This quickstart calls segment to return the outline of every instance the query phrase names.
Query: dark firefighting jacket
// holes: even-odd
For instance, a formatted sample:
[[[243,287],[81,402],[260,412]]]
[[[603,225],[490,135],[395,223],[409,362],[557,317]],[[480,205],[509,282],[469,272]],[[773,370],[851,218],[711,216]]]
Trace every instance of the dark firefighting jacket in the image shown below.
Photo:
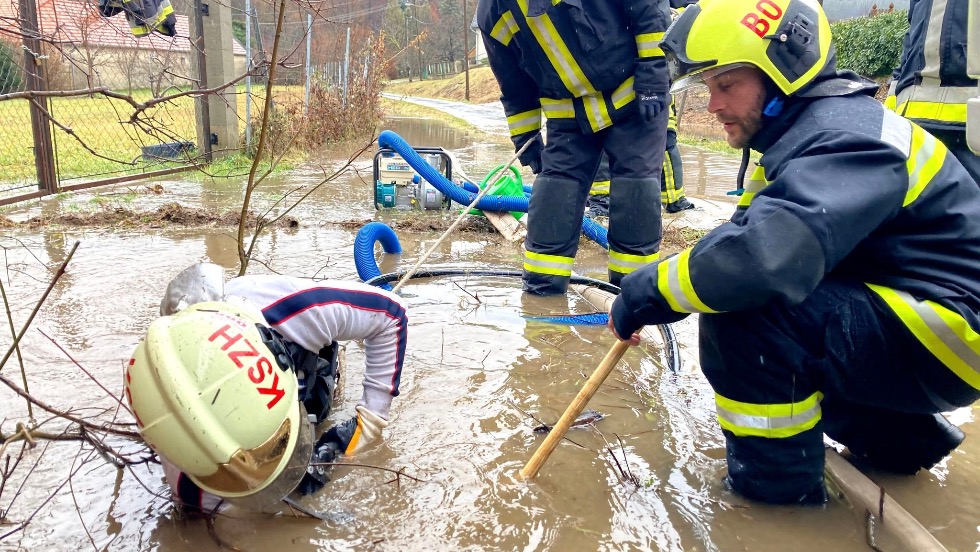
[[[926,128],[964,130],[966,118],[966,100],[976,95],[978,82],[967,75],[967,19],[970,0],[912,0],[909,9],[910,28],[904,38],[901,62],[895,73],[894,93],[897,112]]]
[[[484,38],[490,64],[502,92],[501,97],[514,143],[523,143],[519,136],[540,130],[542,112],[549,120],[566,128],[579,127],[583,133],[598,132],[634,112],[635,92],[666,94],[669,86],[666,62],[659,43],[671,19],[667,0],[611,0],[600,2],[581,0],[479,0],[477,19]]]
[[[154,31],[171,37],[176,35],[176,20],[170,0],[99,0],[99,12],[105,17],[112,17],[121,12],[125,12],[131,32],[138,37],[147,35]]]
[[[613,306],[612,314],[618,335],[628,336],[642,325],[677,321],[690,313],[713,313],[754,309],[775,302],[798,304],[826,278],[868,286],[925,347],[964,381],[980,390],[980,222],[980,189],[944,145],[912,122],[904,119],[863,93],[839,96],[788,99],[782,115],[766,123],[748,145],[762,154],[755,181],[762,184],[740,205],[733,217],[681,253],[635,271],[622,281],[622,293]]]

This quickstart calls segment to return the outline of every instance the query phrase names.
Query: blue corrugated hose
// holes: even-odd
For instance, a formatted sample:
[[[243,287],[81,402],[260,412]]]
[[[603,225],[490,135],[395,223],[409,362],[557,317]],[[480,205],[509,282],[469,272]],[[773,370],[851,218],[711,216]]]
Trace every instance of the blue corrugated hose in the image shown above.
[[[524,319],[533,321],[558,324],[575,325],[603,326],[607,324],[609,319],[608,313],[602,312],[594,312],[596,313],[575,314],[552,316],[522,316]]]

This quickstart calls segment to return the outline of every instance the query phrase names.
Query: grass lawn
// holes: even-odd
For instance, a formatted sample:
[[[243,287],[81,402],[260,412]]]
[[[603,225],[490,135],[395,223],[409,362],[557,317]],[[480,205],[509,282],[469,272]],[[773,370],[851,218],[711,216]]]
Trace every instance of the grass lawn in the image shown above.
[[[130,120],[134,110],[127,102],[102,96],[67,98],[51,98],[49,107],[51,115],[58,124],[52,126],[58,175],[61,181],[83,181],[160,169],[174,164],[141,160],[141,146],[176,141],[196,141],[194,100],[190,97],[182,97],[156,106],[143,112],[135,122]],[[36,183],[33,142],[28,100],[10,100],[0,102],[0,124],[5,129],[0,135],[0,190],[11,184]],[[275,98],[280,102],[303,101],[302,86],[276,87]],[[263,106],[265,88],[253,85],[251,115],[257,119]],[[243,136],[246,96],[242,84],[236,91],[238,115]],[[143,102],[151,98],[150,90],[139,90],[132,93],[134,101]]]

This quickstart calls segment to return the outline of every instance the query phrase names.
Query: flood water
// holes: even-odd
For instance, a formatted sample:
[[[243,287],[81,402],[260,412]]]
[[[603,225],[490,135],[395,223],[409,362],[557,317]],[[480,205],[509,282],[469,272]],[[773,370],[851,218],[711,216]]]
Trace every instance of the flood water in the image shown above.
[[[400,290],[409,307],[410,338],[401,387],[383,443],[357,458],[357,463],[399,470],[419,481],[364,467],[336,468],[324,492],[303,501],[329,520],[252,514],[233,509],[215,520],[214,534],[245,551],[322,550],[672,550],[834,551],[867,550],[864,512],[835,497],[825,508],[775,508],[746,503],[723,489],[724,442],[715,418],[712,392],[698,369],[695,316],[674,325],[684,365],[676,375],[664,369],[657,344],[630,350],[589,405],[608,416],[591,429],[574,429],[532,482],[521,481],[518,472],[544,438],[531,430],[540,421],[554,423],[615,341],[605,328],[545,324],[521,316],[595,310],[577,293],[560,298],[525,298],[513,277],[459,277],[412,281]],[[19,330],[51,277],[42,265],[57,266],[77,240],[81,243],[65,275],[47,299],[21,345],[31,393],[50,404],[86,417],[111,420],[116,403],[57,348],[53,341],[118,396],[123,366],[154,316],[168,281],[189,264],[205,261],[223,265],[230,278],[238,269],[234,228],[166,228],[114,229],[5,230],[3,283]],[[154,463],[119,471],[73,442],[40,441],[1,491],[0,507],[14,523],[34,517],[24,530],[0,541],[0,550],[143,550],[203,552],[221,549],[203,521],[179,519],[171,508],[161,470]],[[293,212],[300,228],[271,230],[259,239],[250,273],[276,272],[316,278],[356,279],[352,246],[356,232],[336,223],[353,220],[394,220],[406,214],[374,211],[370,178],[370,153],[357,162],[361,173],[326,184]],[[980,428],[975,409],[962,409],[951,416],[968,434],[965,444],[940,466],[911,478],[871,475],[951,551],[980,551]],[[413,144],[452,148],[470,176],[479,176],[511,157],[510,141],[427,121],[394,119],[389,126]],[[493,234],[456,232],[426,261],[425,266],[518,269],[521,249]],[[223,209],[241,206],[242,182],[209,182],[162,179],[163,195],[140,195],[135,206],[144,209],[166,202]],[[689,194],[723,206],[739,160],[683,147]],[[271,177],[254,200],[258,212],[295,187],[315,185],[345,152],[321,163]],[[382,269],[409,268],[440,236],[435,232],[399,232],[404,255],[382,259]],[[344,397],[333,419],[348,419],[359,396],[363,357],[358,343],[349,343]],[[91,195],[79,194],[4,213],[15,219],[45,210],[88,208]],[[582,241],[576,271],[604,279],[605,255],[596,245]],[[4,435],[26,417],[24,402],[0,386]],[[5,352],[11,341],[6,320],[0,329],[0,347]],[[15,356],[2,373],[20,383]],[[900,550],[882,534],[878,543],[882,550]],[[38,465],[21,488],[27,468],[39,459]],[[19,442],[6,450],[16,456]],[[54,432],[58,420],[43,426]],[[13,527],[0,524],[0,536]]]

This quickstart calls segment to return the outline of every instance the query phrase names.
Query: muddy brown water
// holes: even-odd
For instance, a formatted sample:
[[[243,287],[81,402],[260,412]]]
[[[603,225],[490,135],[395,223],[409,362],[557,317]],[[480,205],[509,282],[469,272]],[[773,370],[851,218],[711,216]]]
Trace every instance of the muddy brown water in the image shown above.
[[[410,340],[401,388],[384,443],[358,458],[358,462],[398,470],[421,480],[393,482],[391,473],[365,468],[337,468],[325,491],[303,503],[325,514],[327,521],[231,511],[215,520],[214,533],[242,550],[720,550],[866,550],[864,514],[839,498],[818,509],[776,508],[744,503],[723,488],[724,442],[714,416],[713,394],[698,369],[694,316],[674,325],[684,365],[677,375],[665,370],[657,346],[632,349],[589,405],[608,416],[591,429],[574,429],[558,448],[533,482],[522,482],[517,474],[544,437],[531,431],[539,421],[554,423],[614,342],[603,328],[562,326],[526,320],[522,315],[591,311],[591,306],[574,293],[565,298],[524,298],[515,279],[504,277],[456,277],[413,281],[401,290],[410,308]],[[38,331],[43,330],[112,391],[121,389],[121,368],[155,314],[168,279],[195,261],[222,264],[230,277],[238,267],[232,228],[166,228],[150,229],[4,229],[4,284],[19,329],[50,278],[40,265],[60,263],[76,240],[82,242],[65,276],[51,294],[22,344],[31,392],[50,403],[90,417],[115,404]],[[75,469],[91,452],[75,443],[44,442],[26,455],[24,466],[41,461],[22,487],[26,469],[20,467],[4,487],[0,505],[12,522],[23,521],[40,508],[25,530],[0,541],[0,550],[144,550],[204,552],[221,549],[203,521],[180,520],[173,512],[159,466],[151,465],[120,471],[97,459]],[[259,239],[253,273],[273,271],[311,277],[356,279],[352,248],[355,232],[335,223],[357,219],[391,221],[406,214],[374,212],[369,178],[353,177],[325,185],[295,212],[299,229],[274,229]],[[911,478],[871,475],[952,551],[980,551],[980,429],[975,410],[962,409],[951,416],[969,434],[966,443],[939,467]],[[401,119],[390,125],[412,144],[451,147],[471,175],[481,175],[510,156],[509,142],[427,121]],[[458,233],[435,251],[426,266],[518,268],[521,250],[491,234]],[[737,170],[737,159],[683,148],[691,195],[729,210],[724,194]],[[171,201],[221,210],[240,204],[241,183],[162,180],[165,194],[138,196],[140,209]],[[319,181],[322,169],[311,165],[272,178],[255,200],[267,206],[282,192]],[[411,266],[439,237],[435,232],[399,234],[404,254],[382,259],[382,270]],[[358,343],[349,344],[345,394],[335,418],[350,417],[359,394],[363,356]],[[4,212],[14,220],[46,211],[87,208],[92,195],[82,193]],[[603,278],[605,257],[596,245],[583,242],[575,269]],[[26,417],[24,403],[3,389],[0,411],[5,434]],[[707,225],[716,222],[718,211],[682,214]],[[2,351],[9,346],[11,333],[5,323],[0,331]],[[19,382],[15,357],[2,372]],[[879,540],[883,550],[899,550],[883,534]],[[369,155],[357,163],[369,175]],[[0,524],[0,536],[13,527]]]

